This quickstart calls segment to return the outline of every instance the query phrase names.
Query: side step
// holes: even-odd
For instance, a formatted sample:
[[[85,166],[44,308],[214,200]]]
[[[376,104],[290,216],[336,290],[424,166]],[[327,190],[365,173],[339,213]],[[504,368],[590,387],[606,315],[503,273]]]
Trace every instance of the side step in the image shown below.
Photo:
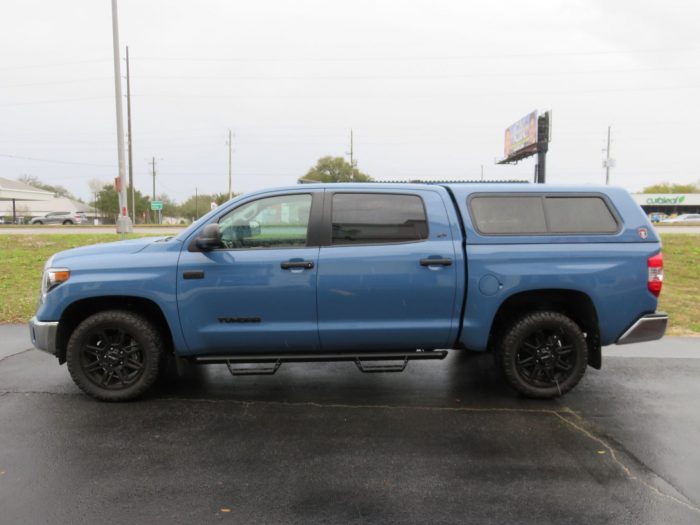
[[[195,357],[194,361],[200,364],[226,364],[231,374],[235,376],[246,375],[274,375],[284,362],[354,362],[359,370],[364,373],[377,373],[404,372],[409,360],[443,360],[447,354],[447,350],[434,350],[428,351],[418,350],[409,352],[372,352],[350,353],[320,353],[298,354],[276,354],[272,355],[260,354],[243,354],[223,356],[209,356]],[[237,367],[236,364],[260,364],[269,366],[253,367]],[[401,361],[397,364],[367,364],[378,361]]]

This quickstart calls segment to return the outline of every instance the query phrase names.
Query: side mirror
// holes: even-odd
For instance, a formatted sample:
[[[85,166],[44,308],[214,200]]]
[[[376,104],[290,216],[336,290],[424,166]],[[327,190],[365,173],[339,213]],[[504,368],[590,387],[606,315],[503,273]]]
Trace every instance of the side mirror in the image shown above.
[[[210,251],[224,246],[222,240],[220,229],[218,223],[213,223],[205,226],[201,234],[196,238],[196,246],[203,251]]]

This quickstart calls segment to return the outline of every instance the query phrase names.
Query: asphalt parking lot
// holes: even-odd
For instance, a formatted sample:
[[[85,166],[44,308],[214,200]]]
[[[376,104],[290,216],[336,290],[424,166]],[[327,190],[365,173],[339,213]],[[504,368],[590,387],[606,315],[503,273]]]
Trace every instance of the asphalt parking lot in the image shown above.
[[[29,348],[25,326],[0,325],[0,523],[591,523],[700,523],[700,409],[700,339],[670,337],[661,342],[606,349],[603,371],[589,369],[579,387],[559,402],[535,402],[518,397],[501,382],[488,356],[452,352],[445,362],[411,363],[404,374],[362,375],[350,364],[284,365],[274,377],[230,377],[224,366],[191,369],[179,376],[172,371],[151,396],[137,403],[101,404],[81,394],[51,356]]]

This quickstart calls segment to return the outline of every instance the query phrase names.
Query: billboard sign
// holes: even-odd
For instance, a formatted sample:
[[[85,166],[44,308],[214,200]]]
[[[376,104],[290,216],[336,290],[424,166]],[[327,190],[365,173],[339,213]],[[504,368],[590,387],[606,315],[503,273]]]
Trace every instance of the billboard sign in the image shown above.
[[[537,111],[535,110],[522,118],[510,126],[505,131],[505,142],[504,153],[506,158],[510,157],[515,154],[529,147],[537,144],[537,130],[538,124],[537,115]]]

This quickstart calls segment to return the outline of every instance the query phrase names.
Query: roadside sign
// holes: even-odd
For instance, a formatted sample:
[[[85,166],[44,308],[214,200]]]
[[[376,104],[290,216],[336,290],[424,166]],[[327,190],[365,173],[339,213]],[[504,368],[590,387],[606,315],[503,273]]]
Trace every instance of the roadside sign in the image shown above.
[[[163,206],[163,202],[161,201],[151,201],[151,210],[154,211],[158,211],[162,210]]]

